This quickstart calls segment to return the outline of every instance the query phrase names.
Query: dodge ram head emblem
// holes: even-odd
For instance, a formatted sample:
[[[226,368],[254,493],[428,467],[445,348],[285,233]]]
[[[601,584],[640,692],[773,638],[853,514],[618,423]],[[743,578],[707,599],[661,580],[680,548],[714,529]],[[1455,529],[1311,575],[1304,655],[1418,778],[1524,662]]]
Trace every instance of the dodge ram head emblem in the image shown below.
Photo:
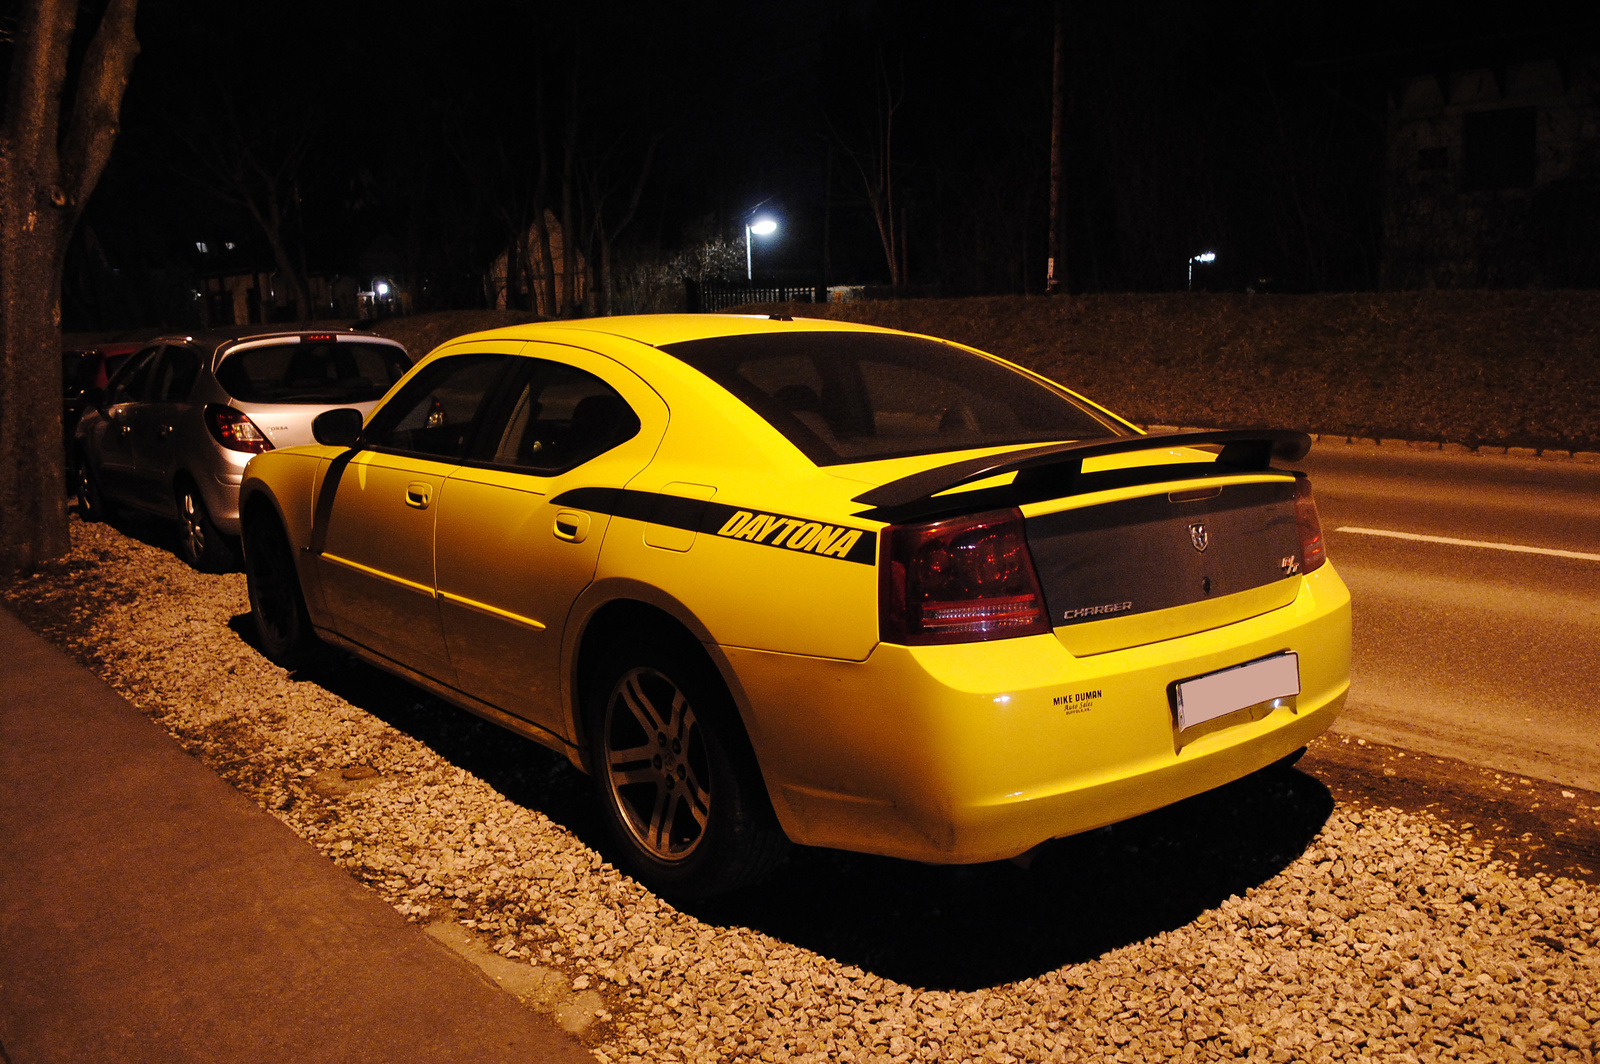
[[[1197,552],[1204,552],[1207,548],[1209,540],[1206,526],[1202,523],[1195,523],[1188,525],[1191,536],[1191,542]]]

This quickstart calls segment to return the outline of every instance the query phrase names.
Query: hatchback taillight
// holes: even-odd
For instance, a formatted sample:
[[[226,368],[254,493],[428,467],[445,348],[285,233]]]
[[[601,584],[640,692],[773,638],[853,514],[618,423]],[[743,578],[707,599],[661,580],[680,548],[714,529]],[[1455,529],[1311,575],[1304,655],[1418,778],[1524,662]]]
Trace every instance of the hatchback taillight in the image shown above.
[[[1309,479],[1301,475],[1296,482],[1295,511],[1301,550],[1301,573],[1308,573],[1320,567],[1326,560],[1326,549],[1320,522]]]
[[[273,445],[263,432],[241,411],[229,406],[218,404],[207,404],[203,410],[206,426],[215,440],[225,448],[250,453],[260,453],[272,449]]]
[[[1027,545],[1021,511],[1012,509],[922,524],[890,526],[885,531],[880,591],[880,635],[884,641],[907,644],[961,643],[1050,632],[1044,601]]]

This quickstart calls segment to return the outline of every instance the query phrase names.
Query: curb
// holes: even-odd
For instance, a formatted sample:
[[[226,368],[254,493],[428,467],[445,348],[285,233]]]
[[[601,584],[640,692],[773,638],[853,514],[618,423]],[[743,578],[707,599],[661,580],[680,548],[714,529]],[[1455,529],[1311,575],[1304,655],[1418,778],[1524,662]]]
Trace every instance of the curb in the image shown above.
[[[1600,466],[1600,452],[1592,451],[1493,445],[1486,444],[1474,446],[1453,442],[1366,437],[1341,434],[1309,433],[1314,443],[1372,447],[1389,450],[1407,450],[1455,455],[1473,455],[1489,457],[1505,457],[1524,460],[1559,461]],[[1187,426],[1146,425],[1145,430],[1151,433],[1213,431],[1205,428]]]

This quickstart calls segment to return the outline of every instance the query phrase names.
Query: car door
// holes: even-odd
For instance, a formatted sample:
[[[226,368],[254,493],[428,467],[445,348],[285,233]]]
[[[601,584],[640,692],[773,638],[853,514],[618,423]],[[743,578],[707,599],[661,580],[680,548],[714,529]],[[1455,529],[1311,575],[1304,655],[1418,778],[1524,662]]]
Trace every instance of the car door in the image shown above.
[[[454,684],[454,673],[444,641],[434,593],[434,527],[445,480],[458,468],[490,405],[507,361],[506,354],[485,352],[444,358],[427,365],[376,413],[363,432],[363,448],[334,462],[319,489],[318,523],[313,532],[326,603],[339,633],[405,666],[445,683]]]
[[[475,460],[452,472],[446,481],[438,513],[435,550],[439,603],[446,641],[461,690],[569,739],[561,694],[561,651],[565,624],[575,598],[592,580],[609,516],[552,501],[575,488],[621,488],[648,463],[666,427],[667,409],[657,394],[629,370],[605,356],[556,344],[529,344],[499,431],[484,439]]]
[[[101,489],[109,498],[122,503],[147,505],[149,492],[148,483],[140,474],[135,460],[134,431],[140,407],[148,400],[161,345],[155,345],[134,355],[110,383],[101,419],[93,428],[93,434],[88,443],[91,460],[100,479]]]
[[[147,387],[145,401],[132,405],[128,414],[129,438],[132,449],[132,465],[151,505],[171,509],[175,504],[173,485],[179,462],[177,447],[180,427],[179,420],[190,409],[189,398],[199,371],[201,360],[197,352],[184,345],[167,345],[156,359]]]

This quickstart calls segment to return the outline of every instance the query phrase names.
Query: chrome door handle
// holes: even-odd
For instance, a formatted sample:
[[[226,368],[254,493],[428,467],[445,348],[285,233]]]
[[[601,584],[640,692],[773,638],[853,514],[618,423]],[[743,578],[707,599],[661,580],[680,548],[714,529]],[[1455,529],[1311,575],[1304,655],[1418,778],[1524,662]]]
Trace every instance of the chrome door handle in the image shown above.
[[[425,509],[431,504],[432,485],[424,482],[413,482],[406,487],[406,504],[414,508]]]

